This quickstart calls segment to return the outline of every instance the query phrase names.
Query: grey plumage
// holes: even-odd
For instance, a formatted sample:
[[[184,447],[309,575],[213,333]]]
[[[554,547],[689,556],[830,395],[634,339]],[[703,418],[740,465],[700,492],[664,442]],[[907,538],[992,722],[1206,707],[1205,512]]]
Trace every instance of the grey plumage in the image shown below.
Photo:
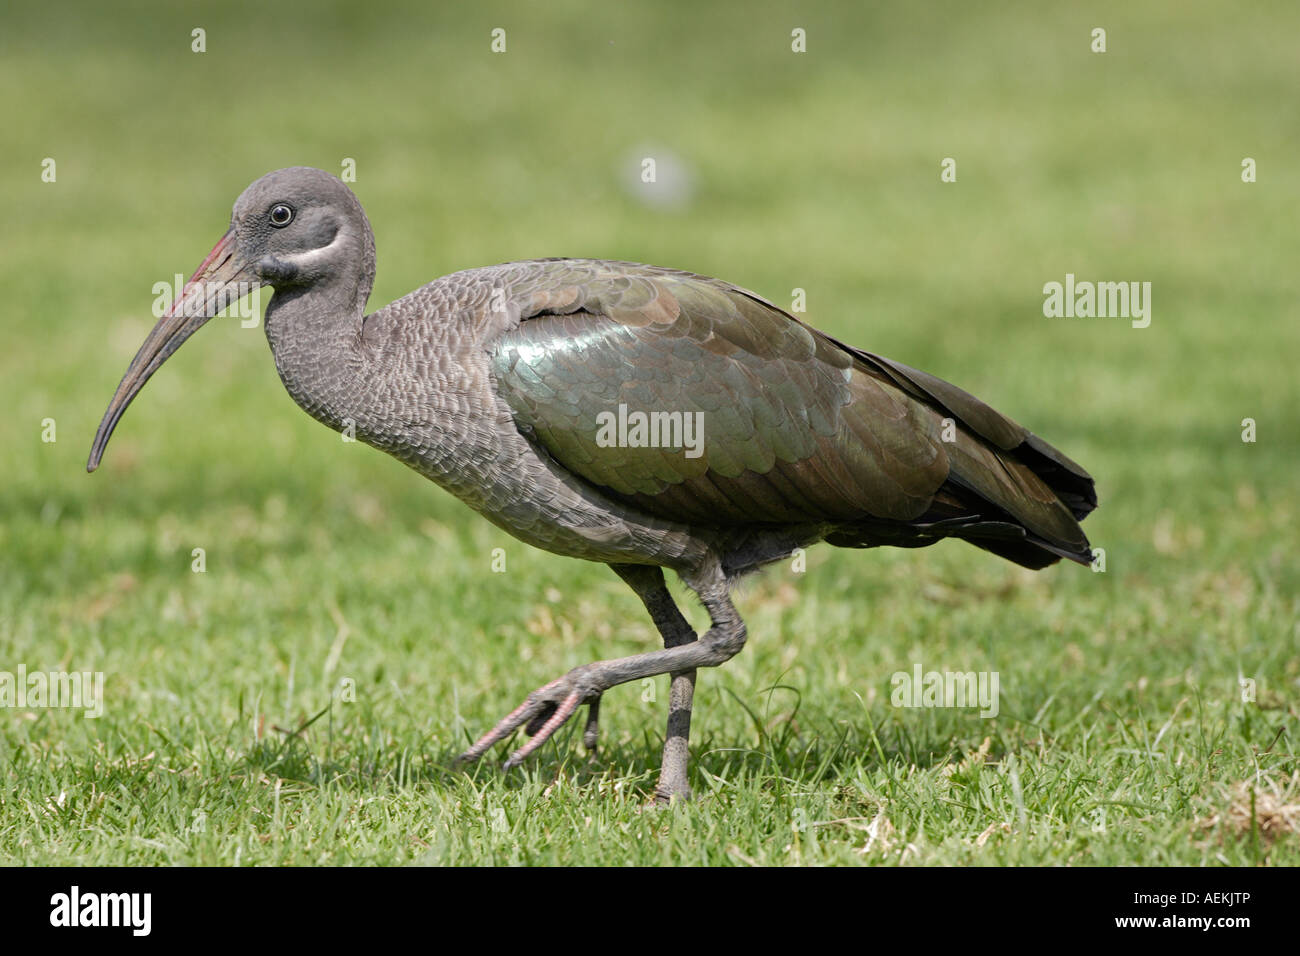
[[[591,706],[587,739],[594,746],[599,695],[613,685],[657,673],[673,673],[670,726],[658,794],[686,796],[686,748],[695,667],[717,665],[741,649],[746,630],[727,593],[734,578],[822,539],[839,546],[920,545],[955,536],[1029,567],[1043,567],[1064,556],[1086,564],[1091,550],[1077,522],[1097,505],[1092,480],[1081,467],[1034,435],[949,383],[827,337],[753,293],[708,277],[633,263],[565,259],[519,262],[447,275],[366,316],[364,309],[374,278],[375,244],[363,209],[345,185],[321,170],[294,168],[271,173],[251,185],[236,202],[230,230],[146,342],[122,380],[96,437],[88,467],[93,471],[122,412],[153,371],[212,313],[213,287],[246,281],[274,286],[265,327],[278,372],[293,399],[314,417],[391,455],[442,486],[509,533],[543,550],[610,564],[641,597],[665,640],[665,650],[585,666],[539,690],[465,754],[473,759],[521,726],[536,734],[510,761],[528,755],[585,701]],[[620,406],[693,417],[705,427],[699,451],[598,441],[597,421]],[[665,589],[661,568],[673,569],[699,595],[714,625],[697,641]]]

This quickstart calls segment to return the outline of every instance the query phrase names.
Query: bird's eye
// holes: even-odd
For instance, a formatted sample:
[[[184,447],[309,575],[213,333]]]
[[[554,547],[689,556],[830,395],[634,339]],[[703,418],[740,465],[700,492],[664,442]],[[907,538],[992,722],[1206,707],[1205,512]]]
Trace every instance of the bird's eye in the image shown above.
[[[285,204],[277,204],[270,209],[269,217],[271,224],[276,227],[283,227],[289,224],[292,220],[294,213],[291,207]]]

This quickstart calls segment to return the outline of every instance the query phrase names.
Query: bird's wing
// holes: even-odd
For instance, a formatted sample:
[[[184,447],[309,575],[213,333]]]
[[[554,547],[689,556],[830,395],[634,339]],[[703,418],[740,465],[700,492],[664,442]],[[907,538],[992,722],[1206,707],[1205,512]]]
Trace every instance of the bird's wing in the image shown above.
[[[1000,451],[1012,453],[1013,457],[1027,465],[1068,508],[1080,520],[1096,508],[1097,500],[1093,479],[1083,467],[1041,438],[960,388],[933,375],[832,339],[843,349],[857,358],[864,365],[882,373],[911,395],[943,411]]]
[[[1071,515],[1028,467],[998,451],[1022,443],[1024,430],[971,397],[926,394],[930,376],[916,384],[897,368],[842,346],[752,293],[705,277],[643,267],[586,261],[544,264],[519,288],[527,292],[518,323],[489,341],[496,385],[522,427],[564,467],[622,500],[666,519],[697,524],[914,521],[927,513],[956,468],[969,473],[974,490],[1046,538],[1083,539]],[[697,453],[685,440],[663,448],[677,417],[703,429]],[[975,422],[958,421],[954,442],[943,435],[946,396]],[[637,412],[648,425],[670,425],[668,436],[652,426],[636,433]]]

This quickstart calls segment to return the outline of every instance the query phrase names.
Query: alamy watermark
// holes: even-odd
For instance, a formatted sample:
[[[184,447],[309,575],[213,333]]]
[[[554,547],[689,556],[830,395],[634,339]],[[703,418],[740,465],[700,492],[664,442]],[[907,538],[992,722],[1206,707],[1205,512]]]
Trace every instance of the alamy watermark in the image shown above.
[[[602,411],[596,417],[596,445],[603,448],[612,447],[684,449],[685,457],[693,459],[702,457],[704,444],[704,412],[630,411],[625,403],[620,403],[617,411]]]
[[[1151,282],[1108,282],[1076,281],[1074,273],[1067,273],[1064,283],[1052,281],[1043,286],[1044,301],[1043,312],[1045,317],[1088,318],[1103,318],[1114,317],[1131,319],[1132,328],[1147,328],[1151,322]]]
[[[78,885],[72,885],[68,893],[56,893],[50,897],[51,910],[49,921],[52,927],[118,927],[129,928],[134,936],[148,936],[151,931],[151,893],[147,892],[83,892]]]
[[[996,717],[999,711],[1000,680],[998,671],[965,672],[931,671],[923,672],[921,662],[916,662],[911,673],[900,671],[891,676],[891,702],[895,707],[928,708],[979,707],[982,719]]]
[[[185,317],[216,314],[229,309],[231,316],[240,318],[242,327],[250,328],[259,324],[261,283],[252,281],[225,282],[215,281],[202,281],[187,285],[182,274],[177,273],[172,283],[159,281],[152,286],[153,300],[152,311],[155,318],[162,318],[177,300],[183,302],[179,313]],[[196,289],[201,295],[184,296]]]
[[[60,708],[82,709],[86,718],[92,719],[102,716],[104,711],[104,672],[27,671],[26,666],[20,664],[16,672],[0,671],[0,708],[35,709]]]

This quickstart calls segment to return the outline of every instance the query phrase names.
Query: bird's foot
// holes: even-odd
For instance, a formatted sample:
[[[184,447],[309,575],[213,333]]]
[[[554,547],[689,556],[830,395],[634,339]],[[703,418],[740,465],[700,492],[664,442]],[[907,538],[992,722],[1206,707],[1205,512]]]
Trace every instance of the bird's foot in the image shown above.
[[[589,705],[589,714],[583,737],[585,747],[594,753],[598,739],[598,720],[600,693],[588,678],[589,667],[578,667],[563,677],[538,689],[458,758],[459,763],[471,762],[480,758],[494,745],[507,737],[522,725],[531,739],[508,758],[504,766],[506,770],[518,765],[547,741],[573,714],[579,705],[585,702]]]
[[[599,736],[599,713],[601,697],[598,693],[586,701],[588,708],[587,722],[584,729],[583,740],[584,746],[589,753],[590,757],[593,761],[596,760]]]
[[[691,789],[685,779],[685,768],[683,764],[680,771],[669,772],[667,767],[663,768],[654,792],[654,803],[659,806],[669,806],[675,803],[691,802],[693,795]]]

